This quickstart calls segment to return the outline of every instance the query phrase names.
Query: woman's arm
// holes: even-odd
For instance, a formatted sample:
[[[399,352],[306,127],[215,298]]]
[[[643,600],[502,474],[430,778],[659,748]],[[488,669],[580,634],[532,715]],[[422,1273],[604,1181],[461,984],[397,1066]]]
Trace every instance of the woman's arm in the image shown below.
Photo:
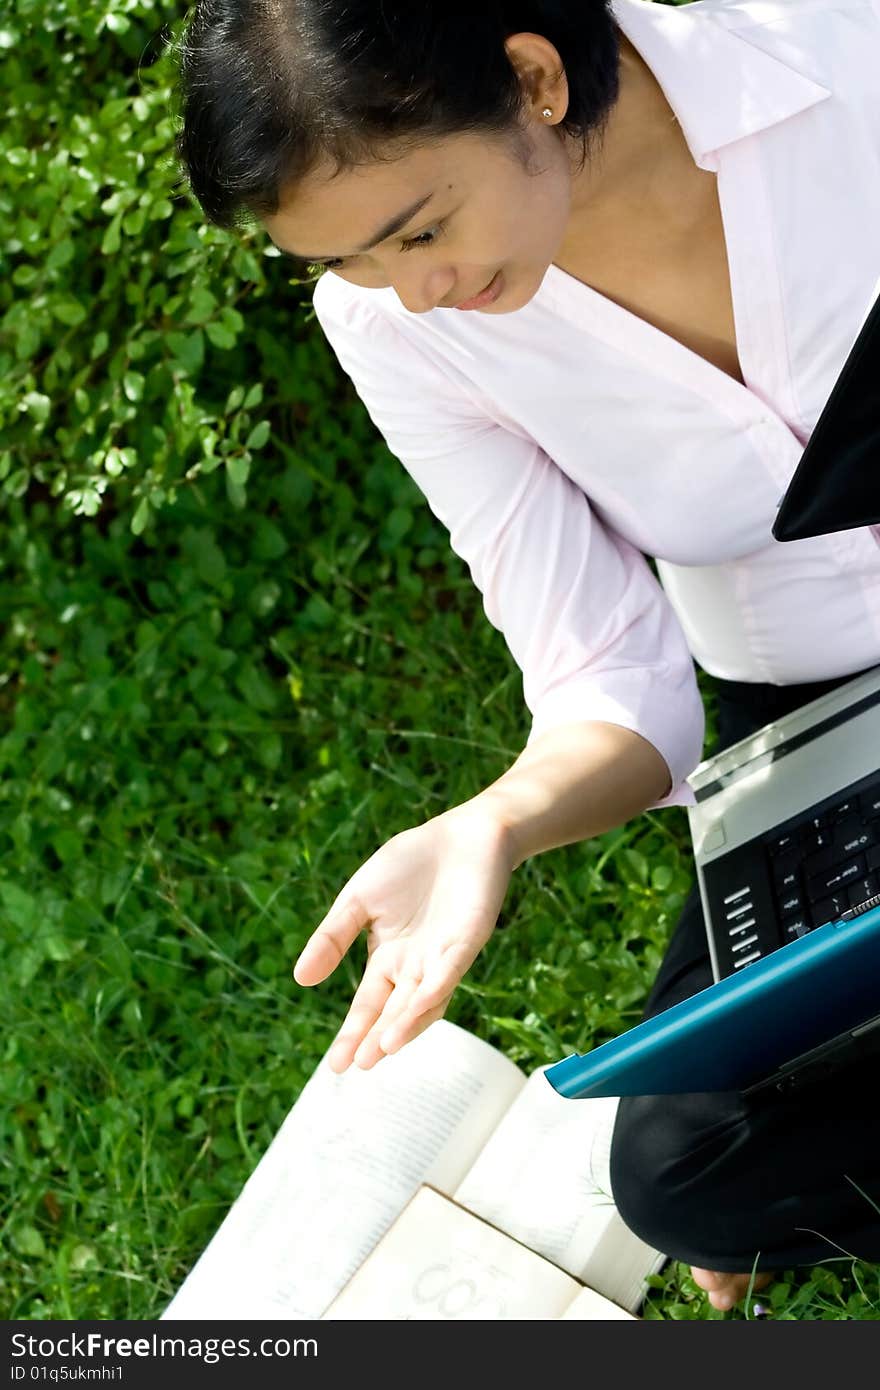
[[[480,807],[496,819],[507,840],[513,869],[537,853],[590,838],[621,824],[663,799],[671,790],[670,770],[657,750],[640,735],[617,725],[601,722],[586,722],[553,728],[529,744],[508,771],[468,803],[474,808]]]
[[[354,291],[330,273],[319,283],[313,303],[324,330],[387,443],[417,482],[479,588],[488,619],[501,631],[523,675],[524,696],[533,718],[528,744],[511,769],[476,797],[390,839],[356,870],[306,944],[294,968],[297,983],[314,986],[333,972],[362,931],[366,933],[367,966],[328,1059],[333,1070],[370,1066],[415,1037],[445,1012],[455,988],[495,928],[514,867],[531,854],[597,834],[656,804],[694,799],[684,779],[700,759],[704,715],[691,657],[680,624],[641,552],[601,523],[585,495],[528,436],[494,421],[490,404],[474,399],[470,381],[450,362],[436,359],[431,332],[384,316],[374,295]]]
[[[449,533],[452,549],[465,560],[491,623],[501,632],[523,676],[523,696],[533,718],[528,746],[553,729],[584,723],[613,725],[638,734],[660,754],[670,772],[670,805],[694,799],[684,780],[700,759],[703,734],[703,711],[691,656],[677,617],[642,554],[595,515],[586,495],[531,438],[492,420],[490,403],[479,398],[459,367],[438,357],[432,335],[417,323],[397,321],[381,310],[382,296],[358,291],[329,272],[319,282],[314,295],[315,311],[337,355],[393,453],[400,459]],[[599,447],[585,436],[583,448]]]
[[[424,824],[394,836],[366,861],[349,881],[307,943],[295,966],[295,979],[302,985],[316,985],[334,970],[362,930],[367,932],[368,964],[328,1058],[332,1069],[343,1072],[353,1061],[365,1069],[416,1037],[445,1012],[454,990],[494,931],[513,870],[531,854],[598,834],[655,803],[671,779],[664,760],[642,736],[609,723],[587,722],[553,729],[533,741],[507,772],[483,792]]]

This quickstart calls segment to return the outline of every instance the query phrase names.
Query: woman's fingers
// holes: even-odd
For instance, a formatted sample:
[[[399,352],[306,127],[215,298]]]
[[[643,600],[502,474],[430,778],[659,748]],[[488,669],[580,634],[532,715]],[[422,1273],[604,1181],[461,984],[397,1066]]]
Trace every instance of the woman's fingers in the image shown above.
[[[421,981],[421,967],[413,964],[409,969],[395,970],[387,975],[386,980],[394,986],[387,994],[382,1007],[369,1021],[369,1025],[354,1056],[355,1064],[367,1070],[385,1055],[379,1038],[389,1026],[408,1010]]]
[[[479,948],[471,942],[452,942],[438,952],[426,965],[417,985],[393,1012],[386,1009],[376,1028],[377,1042],[382,1054],[388,1054],[398,1050],[426,1027],[425,1019],[432,1021],[444,1012],[456,987],[475,959]]]
[[[330,910],[309,939],[293,967],[294,978],[298,984],[305,986],[317,984],[327,977],[337,966],[362,929],[369,924],[370,918],[359,899],[353,894],[343,892],[336,900]]]
[[[294,978],[302,985],[318,984],[338,966],[360,931],[367,928],[369,953],[364,975],[327,1057],[332,1070],[341,1074],[353,1063],[365,1070],[418,1035],[445,1011],[453,992],[492,933],[511,869],[496,836],[487,844],[474,840],[474,820],[446,815],[388,841],[347,884],[302,951],[294,967]]]
[[[368,960],[363,978],[354,995],[347,1014],[328,1055],[331,1068],[338,1072],[344,1071],[354,1059],[360,1067],[373,1065],[383,1054],[377,1042],[381,1025],[377,1025],[377,1020],[395,1016],[408,1002],[417,986],[420,976],[395,969],[397,953],[377,948]]]
[[[380,1055],[388,1055],[399,1050],[404,1044],[412,1041],[435,1021],[444,1015],[452,996],[452,990],[446,997],[432,1007],[417,1014],[408,1013],[402,1018],[396,1021],[392,1028],[384,1031],[381,1036],[383,1044]],[[385,1040],[390,1037],[389,1046],[384,1046]]]
[[[393,981],[375,968],[372,959],[367,965],[364,976],[354,995],[348,1011],[328,1054],[328,1061],[333,1071],[342,1072],[350,1065],[364,1038],[382,1010],[393,988]]]
[[[478,940],[451,941],[426,963],[420,983],[410,998],[406,1012],[388,1021],[388,1026],[381,1031],[379,1041],[383,1052],[387,1054],[395,1051],[417,1034],[412,1025],[428,1014],[436,1017],[435,1008],[445,1011],[453,992],[478,955],[480,947]]]

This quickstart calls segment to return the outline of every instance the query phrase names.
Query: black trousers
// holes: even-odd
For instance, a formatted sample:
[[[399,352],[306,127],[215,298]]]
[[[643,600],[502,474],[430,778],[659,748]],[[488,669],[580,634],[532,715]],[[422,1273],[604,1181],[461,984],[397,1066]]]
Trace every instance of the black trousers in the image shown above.
[[[852,1065],[797,1095],[748,1102],[736,1091],[621,1099],[611,1147],[611,1189],[625,1223],[655,1249],[693,1265],[730,1273],[789,1268],[852,1255],[871,1262],[880,1261],[880,1105],[876,1060]],[[771,686],[713,680],[718,700],[719,747],[724,747],[853,677],[805,685]],[[701,905],[696,887],[687,901],[646,1005],[647,1018],[713,983]]]

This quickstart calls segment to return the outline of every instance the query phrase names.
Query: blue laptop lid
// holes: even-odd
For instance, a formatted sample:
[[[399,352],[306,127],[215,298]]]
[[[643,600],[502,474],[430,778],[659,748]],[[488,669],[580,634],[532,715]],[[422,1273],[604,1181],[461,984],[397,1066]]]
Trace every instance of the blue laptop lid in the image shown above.
[[[799,1055],[880,1013],[880,905],[861,915],[822,926],[613,1039],[584,1054],[574,1054],[547,1068],[544,1075],[557,1092],[567,1098],[659,1094],[744,1089]]]

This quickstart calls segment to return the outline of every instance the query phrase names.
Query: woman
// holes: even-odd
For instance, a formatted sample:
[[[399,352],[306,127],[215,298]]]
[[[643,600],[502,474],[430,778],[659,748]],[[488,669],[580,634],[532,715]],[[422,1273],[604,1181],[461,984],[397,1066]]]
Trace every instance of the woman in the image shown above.
[[[179,150],[204,213],[221,227],[255,215],[281,250],[325,269],[314,294],[320,324],[382,433],[445,524],[520,668],[533,721],[527,747],[509,770],[478,796],[385,843],[347,882],[295,964],[297,982],[312,986],[330,975],[361,930],[368,932],[368,966],[330,1055],[334,1069],[374,1066],[443,1015],[455,987],[492,934],[513,870],[528,856],[601,833],[646,809],[693,801],[685,779],[701,756],[704,722],[693,659],[717,680],[722,742],[729,742],[880,661],[880,548],[869,528],[781,546],[770,539],[774,511],[856,334],[880,268],[880,0],[710,0],[677,10],[640,0],[495,0],[480,7],[430,3],[217,0],[198,8],[184,48],[185,115]],[[754,1271],[818,1260],[839,1251],[880,1259],[880,1224],[853,1184],[878,1194],[878,1123],[854,1100],[865,1081],[850,1070],[826,1095],[755,1111],[736,1093],[622,1101],[611,1154],[614,1195],[628,1224],[657,1248],[688,1263],[718,1309],[732,1307]],[[711,981],[697,895],[688,902],[647,1007],[653,1013]]]

